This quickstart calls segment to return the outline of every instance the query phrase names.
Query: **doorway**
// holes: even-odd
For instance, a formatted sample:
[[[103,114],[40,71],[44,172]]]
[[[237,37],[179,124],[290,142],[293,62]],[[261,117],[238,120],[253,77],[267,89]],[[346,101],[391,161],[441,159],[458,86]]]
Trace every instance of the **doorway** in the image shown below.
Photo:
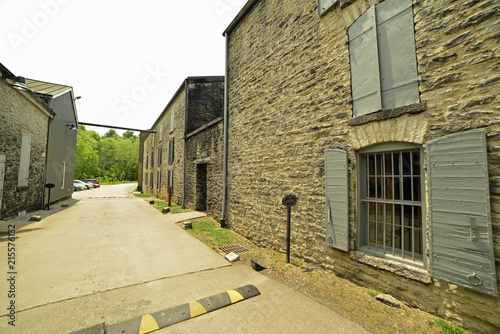
[[[196,176],[195,209],[198,211],[207,211],[207,163],[202,164],[196,164]]]

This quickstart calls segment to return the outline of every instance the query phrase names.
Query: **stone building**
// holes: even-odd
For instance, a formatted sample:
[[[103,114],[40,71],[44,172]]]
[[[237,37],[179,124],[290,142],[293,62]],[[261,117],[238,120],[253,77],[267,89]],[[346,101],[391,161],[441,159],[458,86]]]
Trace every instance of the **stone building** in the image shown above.
[[[14,76],[7,68],[0,64],[0,160],[0,219],[4,219],[31,211],[41,209],[44,189],[45,168],[47,153],[47,142],[49,125],[55,114],[47,105],[26,86],[26,82],[24,78]]]
[[[292,256],[329,270],[369,288],[389,293],[403,301],[457,323],[476,332],[498,332],[500,328],[498,281],[500,266],[500,128],[499,2],[489,0],[303,0],[250,0],[225,31],[227,54],[227,96],[225,113],[227,124],[227,157],[221,219],[237,232],[264,246],[272,246],[268,221],[279,238],[280,249],[285,250],[286,212],[280,201],[288,192],[298,196],[298,203],[292,210]]]
[[[143,192],[164,199],[168,199],[168,190],[171,186],[172,202],[192,209],[205,210],[216,217],[220,212],[220,187],[222,183],[222,137],[221,126],[223,111],[224,77],[218,76],[209,76],[205,77],[188,77],[184,81],[153,125],[151,129],[157,132],[146,135],[144,139],[143,168]]]

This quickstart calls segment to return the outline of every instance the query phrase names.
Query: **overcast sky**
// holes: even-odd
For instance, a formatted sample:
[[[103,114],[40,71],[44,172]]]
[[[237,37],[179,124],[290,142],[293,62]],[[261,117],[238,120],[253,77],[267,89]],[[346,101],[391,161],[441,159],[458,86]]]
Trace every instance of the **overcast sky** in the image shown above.
[[[224,41],[223,32],[245,4],[247,0],[200,0],[180,1],[158,0],[0,0],[0,62],[17,76],[72,86],[76,96],[82,96],[77,102],[79,121],[144,129],[149,129],[187,76],[224,75]],[[93,128],[102,134],[108,129]]]

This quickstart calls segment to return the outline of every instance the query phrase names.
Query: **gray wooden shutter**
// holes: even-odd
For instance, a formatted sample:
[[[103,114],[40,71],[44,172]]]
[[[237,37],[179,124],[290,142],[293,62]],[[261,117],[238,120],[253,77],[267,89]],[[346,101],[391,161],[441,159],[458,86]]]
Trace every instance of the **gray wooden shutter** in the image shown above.
[[[171,138],[169,142],[169,150],[168,159],[168,163],[171,164],[174,162],[174,138]]]
[[[430,273],[434,277],[493,296],[497,296],[497,284],[490,212],[489,186],[486,147],[485,130],[481,129],[446,136],[430,141],[427,145],[427,155],[429,183],[430,250]]]
[[[175,109],[172,109],[171,112],[170,127],[170,133],[172,133],[174,129],[174,119]]]
[[[344,251],[349,251],[349,223],[348,214],[349,208],[347,156],[346,151],[338,149],[327,149],[325,152],[325,186],[326,224],[326,241],[327,245]]]
[[[18,181],[18,187],[28,187],[29,173],[30,158],[31,146],[31,137],[23,134],[22,136],[21,153],[19,170]]]
[[[378,43],[379,60],[381,79],[382,101],[382,110],[390,109],[419,102],[419,94],[417,78],[417,69],[412,4],[412,0],[390,0],[382,3],[376,6],[377,37]]]
[[[332,7],[339,1],[337,0],[318,0],[318,11],[320,16],[322,15]]]
[[[352,92],[353,102],[353,112],[355,117],[382,109],[380,80],[377,39],[375,7],[372,7],[357,19],[348,30],[351,73]]]

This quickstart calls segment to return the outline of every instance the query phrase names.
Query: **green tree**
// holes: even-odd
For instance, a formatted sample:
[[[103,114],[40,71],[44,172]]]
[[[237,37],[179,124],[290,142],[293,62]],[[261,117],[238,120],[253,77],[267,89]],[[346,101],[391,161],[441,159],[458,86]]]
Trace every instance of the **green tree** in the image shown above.
[[[102,137],[94,131],[87,131],[84,127],[80,127],[77,138],[77,154],[75,171],[75,175],[81,178],[91,178],[102,177],[117,180],[137,180],[138,168],[139,144],[139,138],[130,131],[125,132],[123,137],[117,134],[115,130],[111,129]]]
[[[99,157],[97,151],[98,144],[95,138],[92,134],[93,131],[86,131],[85,127],[81,126],[77,134],[76,150],[75,163],[75,179],[81,179],[92,178],[96,177],[100,175],[100,171],[98,167],[99,163]]]
[[[111,129],[107,131],[103,136],[103,138],[113,138],[116,134],[117,136],[117,132],[113,129]]]
[[[122,138],[129,139],[135,137],[137,136],[135,136],[133,131],[127,130],[128,131],[124,132],[122,136],[124,137]]]

